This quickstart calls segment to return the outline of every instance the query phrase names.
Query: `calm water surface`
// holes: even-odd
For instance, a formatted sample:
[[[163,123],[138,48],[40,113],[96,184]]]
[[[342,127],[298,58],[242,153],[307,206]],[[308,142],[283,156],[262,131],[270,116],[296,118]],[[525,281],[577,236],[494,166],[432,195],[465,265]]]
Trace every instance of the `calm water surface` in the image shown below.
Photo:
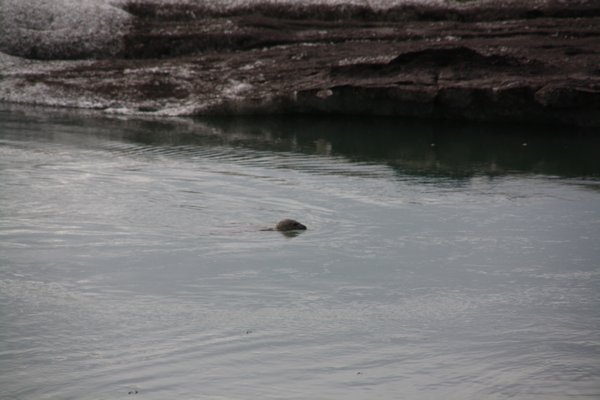
[[[8,399],[508,399],[588,399],[600,396],[600,136],[548,129],[422,124],[393,120],[361,119],[180,120],[152,121],[95,117],[91,115],[3,106],[0,112],[0,397]],[[294,238],[263,230],[285,217],[297,218],[310,228]]]

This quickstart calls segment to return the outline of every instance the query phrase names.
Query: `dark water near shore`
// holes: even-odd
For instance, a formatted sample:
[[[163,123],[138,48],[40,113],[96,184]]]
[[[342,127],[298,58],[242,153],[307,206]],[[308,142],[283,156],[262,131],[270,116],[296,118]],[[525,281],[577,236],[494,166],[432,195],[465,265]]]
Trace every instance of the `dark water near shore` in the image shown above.
[[[214,399],[425,399],[589,399],[600,395],[600,136],[566,129],[423,123],[376,119],[243,119],[150,121],[96,117],[92,115],[2,106],[0,114],[0,398],[13,399],[209,398]],[[295,238],[261,230],[286,217],[297,218],[310,228]]]

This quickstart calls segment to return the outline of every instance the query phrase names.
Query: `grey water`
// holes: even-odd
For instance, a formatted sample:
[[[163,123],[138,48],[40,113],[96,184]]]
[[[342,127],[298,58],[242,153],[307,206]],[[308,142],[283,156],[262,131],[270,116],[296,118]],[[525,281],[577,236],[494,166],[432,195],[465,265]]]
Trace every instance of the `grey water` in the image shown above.
[[[468,399],[600,399],[600,137],[597,132],[577,132],[570,128],[429,123],[377,118],[247,118],[143,120],[64,111],[2,106],[0,110],[0,399]],[[296,236],[266,230],[282,218],[296,218],[309,228]]]

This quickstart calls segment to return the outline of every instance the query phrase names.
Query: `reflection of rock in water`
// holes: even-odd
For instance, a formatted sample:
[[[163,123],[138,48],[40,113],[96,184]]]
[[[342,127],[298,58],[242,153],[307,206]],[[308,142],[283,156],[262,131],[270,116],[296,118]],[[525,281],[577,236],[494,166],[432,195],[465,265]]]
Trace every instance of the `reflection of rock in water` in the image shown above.
[[[315,145],[315,151],[317,154],[326,155],[331,155],[332,150],[332,146],[331,142],[330,142],[325,139],[320,138],[314,141]]]
[[[409,121],[392,118],[357,117],[353,118],[277,117],[178,119],[126,119],[131,129],[122,130],[118,119],[95,118],[97,112],[51,109],[46,118],[66,119],[84,125],[92,118],[102,129],[93,130],[98,137],[104,137],[109,131],[111,137],[131,144],[141,151],[158,147],[169,148],[171,156],[187,156],[198,151],[198,157],[208,157],[214,149],[215,157],[223,157],[223,149],[245,149],[251,151],[242,158],[247,166],[268,161],[297,170],[307,169],[308,173],[330,173],[319,168],[320,158],[331,154],[323,154],[319,157],[305,157],[317,154],[316,145],[332,148],[332,153],[342,162],[362,161],[387,166],[405,175],[467,177],[477,174],[498,175],[527,172],[564,176],[600,176],[600,137],[592,130],[577,131],[573,127],[517,125]],[[13,110],[32,119],[39,118],[40,108],[0,103],[0,110]]]

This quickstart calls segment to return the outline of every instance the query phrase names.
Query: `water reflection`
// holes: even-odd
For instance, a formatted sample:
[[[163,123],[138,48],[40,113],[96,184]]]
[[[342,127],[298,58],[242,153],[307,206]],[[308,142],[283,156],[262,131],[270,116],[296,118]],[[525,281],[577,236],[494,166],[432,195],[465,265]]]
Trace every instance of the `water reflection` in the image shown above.
[[[368,117],[344,118],[302,118],[248,119],[246,118],[213,120],[209,123],[224,135],[224,141],[242,142],[246,145],[272,150],[290,150],[323,155],[340,155],[355,161],[381,162],[391,166],[401,173],[463,177],[479,174],[493,175],[520,172],[567,176],[598,176],[600,169],[600,137],[593,132],[574,131],[573,128],[520,126],[427,122]]]
[[[385,164],[401,174],[436,177],[465,178],[481,174],[491,176],[519,173],[529,173],[571,177],[600,177],[600,132],[569,127],[478,124],[454,122],[428,122],[376,117],[320,117],[304,116],[250,117],[230,117],[156,120],[108,118],[88,113],[59,110],[43,117],[60,120],[61,124],[71,124],[81,132],[81,125],[95,125],[88,133],[92,136],[130,142],[152,147],[161,147],[161,152],[190,152],[192,148],[224,146],[274,152],[293,152],[302,154],[344,158],[349,161]],[[0,112],[21,115],[30,114],[39,120],[40,116],[34,109],[3,105]],[[48,133],[47,140],[56,140],[61,138],[51,137],[55,133]],[[80,137],[83,142],[90,138]]]

